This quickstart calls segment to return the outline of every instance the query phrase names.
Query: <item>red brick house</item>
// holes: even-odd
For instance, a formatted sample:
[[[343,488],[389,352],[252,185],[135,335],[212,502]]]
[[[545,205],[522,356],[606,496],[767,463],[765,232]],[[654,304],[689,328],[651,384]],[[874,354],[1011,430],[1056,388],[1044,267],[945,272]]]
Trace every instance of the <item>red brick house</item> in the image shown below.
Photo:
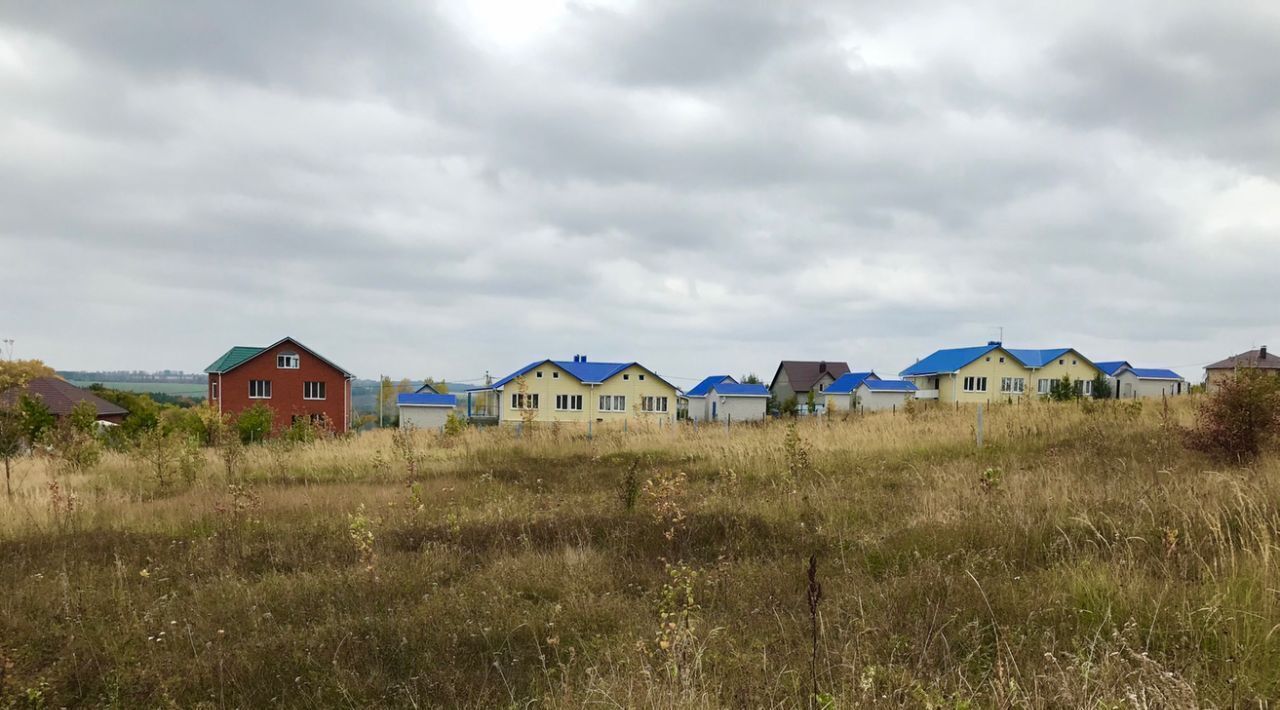
[[[350,425],[352,374],[293,339],[287,337],[268,347],[233,347],[204,370],[209,376],[208,399],[220,412],[235,415],[259,403],[267,405],[274,413],[274,427],[277,431],[287,427],[299,417],[314,421],[324,417],[336,431],[346,432]]]

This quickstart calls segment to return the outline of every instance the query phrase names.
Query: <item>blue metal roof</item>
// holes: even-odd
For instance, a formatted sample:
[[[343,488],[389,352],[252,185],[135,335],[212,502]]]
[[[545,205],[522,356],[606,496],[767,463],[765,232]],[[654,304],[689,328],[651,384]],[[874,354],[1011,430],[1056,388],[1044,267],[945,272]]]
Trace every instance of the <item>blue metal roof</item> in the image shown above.
[[[534,362],[502,378],[491,385],[473,388],[469,391],[479,391],[500,389],[513,380],[545,364],[554,364],[576,379],[587,384],[597,384],[602,383],[622,371],[633,366],[641,367],[664,383],[676,389],[673,385],[651,371],[635,362],[623,363],[599,362],[590,362],[585,360],[561,361],[546,359]]]
[[[456,406],[456,395],[450,394],[420,393],[401,393],[397,395],[397,405],[404,406],[451,407]]]
[[[869,379],[861,383],[872,391],[889,391],[912,392],[917,391],[917,387],[911,382],[899,380],[887,380]]]
[[[714,384],[713,389],[718,395],[733,396],[750,396],[769,397],[770,393],[767,387],[762,384],[741,384],[734,382],[722,382]]]
[[[1128,366],[1127,361],[1106,361],[1104,362],[1097,362],[1093,364],[1105,374],[1112,377],[1121,366]]]
[[[879,379],[877,375],[873,372],[851,372],[842,375],[823,391],[824,394],[850,394],[864,381],[870,378]]]
[[[1160,379],[1179,380],[1184,379],[1174,371],[1168,369],[1150,368],[1135,368],[1131,367],[1129,368],[1139,379]]]
[[[714,375],[706,378],[693,388],[686,392],[686,396],[695,397],[706,396],[712,386],[723,382],[726,380],[736,383],[735,379],[727,375]]]
[[[938,350],[929,356],[900,372],[900,376],[916,376],[955,372],[972,362],[1001,346],[997,343],[991,343],[984,346]]]
[[[1028,349],[1009,349],[1005,350],[1029,368],[1041,368],[1069,352],[1072,348]]]

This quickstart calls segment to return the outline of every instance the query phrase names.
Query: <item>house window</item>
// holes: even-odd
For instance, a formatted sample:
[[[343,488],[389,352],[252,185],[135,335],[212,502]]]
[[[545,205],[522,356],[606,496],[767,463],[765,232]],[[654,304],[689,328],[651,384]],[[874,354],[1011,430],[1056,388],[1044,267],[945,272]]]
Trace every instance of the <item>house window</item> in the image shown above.
[[[1064,359],[1061,359],[1058,361],[1059,365],[1064,365],[1065,361]]]
[[[1079,395],[1088,397],[1092,395],[1092,388],[1093,382],[1090,380],[1078,380],[1080,379],[1074,381],[1075,388],[1075,392]]]
[[[643,374],[639,374],[638,377],[638,379],[642,381],[645,380],[645,375]]]
[[[1076,365],[1077,365],[1077,360],[1073,359],[1072,362],[1073,366]]]
[[[662,397],[646,396],[642,398],[642,411],[649,412],[668,412],[668,397]]]
[[[322,400],[326,399],[326,383],[321,381],[304,381],[304,399],[311,400]]]
[[[1003,377],[1001,385],[1001,393],[1021,393],[1025,391],[1025,378]]]
[[[610,411],[616,411],[618,412],[625,411],[625,397],[620,395],[601,395],[599,402],[599,410],[603,412]]]
[[[278,369],[298,369],[300,366],[300,358],[296,353],[288,352],[277,354],[277,365]]]
[[[562,394],[556,395],[555,406],[556,410],[561,411],[581,411],[583,408],[583,395],[568,395]]]
[[[1046,395],[1051,393],[1051,384],[1052,380],[1048,379],[1039,379],[1037,390],[1039,394]]]
[[[511,399],[511,405],[512,409],[539,409],[539,395],[535,393],[531,394],[521,393],[513,393]]]
[[[219,383],[215,381],[216,382],[211,382],[211,399],[217,400],[219,396]]]
[[[999,359],[1000,364],[1005,362],[1005,359],[1002,355]]]
[[[970,376],[964,378],[963,385],[964,392],[983,392],[987,391],[987,377],[976,377]]]
[[[987,356],[985,359],[986,362],[990,362],[991,361],[991,357]]]
[[[553,371],[552,374],[552,378],[554,379],[558,379],[559,377],[559,372],[557,371]]]
[[[541,371],[537,371],[536,373],[536,377],[538,378],[542,378],[543,376],[543,372]]]
[[[629,380],[629,374],[624,374],[623,376],[623,380]]]
[[[267,380],[249,380],[249,397],[252,399],[267,399],[271,398],[271,381]]]

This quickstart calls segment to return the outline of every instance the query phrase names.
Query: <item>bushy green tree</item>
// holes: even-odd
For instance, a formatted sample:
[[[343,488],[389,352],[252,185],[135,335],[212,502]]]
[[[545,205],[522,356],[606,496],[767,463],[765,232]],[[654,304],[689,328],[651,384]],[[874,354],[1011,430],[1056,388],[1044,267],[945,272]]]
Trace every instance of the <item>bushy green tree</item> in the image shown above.
[[[4,460],[5,472],[6,495],[12,498],[11,469],[11,461],[21,453],[25,445],[25,432],[20,411],[17,407],[0,405],[0,458]]]
[[[27,443],[32,446],[43,441],[47,433],[53,429],[56,420],[41,398],[24,394],[19,398],[18,405],[23,431],[23,435]]]
[[[1110,382],[1105,375],[1099,373],[1093,378],[1092,391],[1092,397],[1095,399],[1110,399],[1114,393]]]
[[[274,412],[264,404],[258,403],[240,413],[236,420],[236,427],[242,442],[247,444],[264,441],[271,435],[274,419]]]
[[[1050,384],[1049,400],[1062,402],[1074,400],[1078,396],[1078,392],[1068,374],[1064,374],[1061,379],[1055,380]]]

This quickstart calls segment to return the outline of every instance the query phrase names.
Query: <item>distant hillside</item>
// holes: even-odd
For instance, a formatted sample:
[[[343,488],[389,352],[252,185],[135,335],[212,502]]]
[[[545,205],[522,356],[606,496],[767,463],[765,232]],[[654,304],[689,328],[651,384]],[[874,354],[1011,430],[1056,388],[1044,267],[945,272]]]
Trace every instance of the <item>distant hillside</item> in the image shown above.
[[[204,400],[207,389],[207,376],[202,373],[190,373],[166,370],[157,372],[133,371],[57,371],[58,375],[76,386],[86,388],[96,383],[110,389],[129,392],[179,398],[183,397],[193,400]]]

